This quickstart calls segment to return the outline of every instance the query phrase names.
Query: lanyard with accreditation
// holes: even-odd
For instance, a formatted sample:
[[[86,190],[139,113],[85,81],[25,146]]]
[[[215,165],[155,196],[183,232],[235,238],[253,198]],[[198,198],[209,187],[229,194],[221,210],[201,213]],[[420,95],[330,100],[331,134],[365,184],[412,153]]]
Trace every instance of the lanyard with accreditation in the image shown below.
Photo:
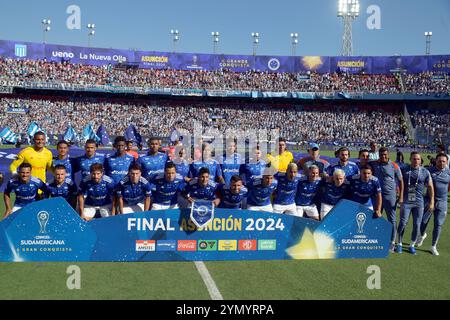
[[[418,171],[418,175],[416,181],[414,185],[411,185],[411,181],[412,169],[412,167],[410,172],[409,170],[408,181],[408,200],[409,202],[413,202],[416,201],[416,190],[419,182],[421,171],[421,167],[419,167]]]

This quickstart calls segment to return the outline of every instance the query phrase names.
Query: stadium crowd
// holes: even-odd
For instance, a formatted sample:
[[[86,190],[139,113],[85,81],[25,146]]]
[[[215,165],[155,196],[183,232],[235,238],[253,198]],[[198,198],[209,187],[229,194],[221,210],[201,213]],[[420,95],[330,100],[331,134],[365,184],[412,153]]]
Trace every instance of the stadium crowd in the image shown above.
[[[29,123],[36,121],[46,132],[54,134],[63,134],[69,124],[80,134],[85,125],[91,123],[95,129],[102,124],[106,127],[109,134],[114,136],[121,135],[130,124],[134,124],[143,136],[151,136],[168,137],[175,126],[193,132],[195,120],[205,128],[203,133],[207,135],[211,128],[215,128],[224,134],[226,130],[242,130],[279,129],[281,135],[292,141],[314,141],[324,143],[364,143],[375,140],[387,145],[404,145],[408,138],[400,113],[388,112],[381,109],[369,109],[332,106],[326,107],[274,106],[258,104],[238,104],[212,103],[182,104],[158,102],[113,102],[106,100],[83,99],[71,100],[46,100],[1,98],[0,103],[0,127],[8,127],[15,133],[26,133]],[[12,107],[27,110],[22,113],[12,113],[7,110]]]
[[[411,120],[413,124],[416,128],[422,128],[429,134],[433,136],[444,137],[450,137],[450,110],[440,111],[432,111],[425,109],[414,111],[415,112],[410,113]]]
[[[121,69],[108,66],[93,66],[77,64],[72,64],[68,62],[49,62],[42,60],[19,60],[0,57],[0,80],[11,81],[18,83],[29,82],[48,82],[72,85],[106,85],[126,87],[165,88],[216,89],[275,91],[321,92],[325,93],[344,92],[359,92],[381,94],[402,93],[402,88],[396,75],[331,73],[319,74],[312,72],[306,79],[295,73],[275,73],[251,71],[245,72],[234,72],[227,70],[212,71],[192,70],[188,71],[164,69],[137,69],[133,68]],[[434,81],[431,73],[406,74],[405,84],[405,92],[420,93],[439,92],[447,94],[450,90],[450,81],[448,77],[440,81]]]

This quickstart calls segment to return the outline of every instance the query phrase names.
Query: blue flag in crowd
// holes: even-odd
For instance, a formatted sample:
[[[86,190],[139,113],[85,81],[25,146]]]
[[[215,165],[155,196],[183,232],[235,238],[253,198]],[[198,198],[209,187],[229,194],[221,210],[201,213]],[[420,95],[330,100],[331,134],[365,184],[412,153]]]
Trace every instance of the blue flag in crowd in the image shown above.
[[[33,121],[29,126],[27,132],[28,137],[32,138],[36,132],[40,131],[42,132],[47,136],[46,132],[41,128],[40,127],[37,122]]]
[[[0,133],[0,139],[2,139],[2,141],[9,143],[16,143],[19,137],[19,135],[11,131],[9,127],[5,127]]]
[[[85,143],[88,139],[93,139],[98,143],[100,142],[100,138],[96,135],[91,124],[89,122],[84,128],[82,134],[82,139]]]
[[[79,139],[78,135],[75,130],[74,130],[72,126],[69,126],[66,130],[65,135],[64,133],[63,139],[68,142],[77,143]]]
[[[100,139],[100,144],[104,146],[107,146],[112,144],[109,136],[106,130],[106,128],[103,124],[98,128],[97,133],[97,135]]]
[[[130,125],[125,131],[124,135],[126,140],[128,141],[132,141],[139,145],[143,144],[142,143],[142,137],[135,126],[134,125]]]

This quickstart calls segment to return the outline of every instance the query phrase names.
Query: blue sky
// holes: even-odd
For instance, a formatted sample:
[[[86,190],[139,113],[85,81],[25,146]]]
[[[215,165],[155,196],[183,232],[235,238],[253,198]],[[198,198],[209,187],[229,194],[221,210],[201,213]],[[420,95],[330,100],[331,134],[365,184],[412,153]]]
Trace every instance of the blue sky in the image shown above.
[[[52,20],[51,30],[47,37],[47,43],[88,46],[86,23],[96,23],[96,33],[93,39],[93,46],[124,49],[135,48],[142,50],[172,51],[170,28],[177,28],[181,33],[177,51],[188,52],[212,53],[211,31],[220,31],[219,53],[236,54],[252,54],[251,32],[259,32],[261,36],[257,54],[266,55],[291,55],[290,32],[300,33],[300,43],[297,49],[297,55],[340,55],[343,27],[342,22],[336,15],[338,0],[314,0],[308,1],[280,0],[276,1],[234,0],[221,1],[213,0],[172,0],[168,1],[142,0],[111,1],[99,0],[60,0],[14,1],[0,0],[0,39],[43,42],[41,19],[48,18]],[[450,54],[450,0],[361,0],[361,16],[353,23],[354,55],[420,55],[425,53],[425,42],[424,31],[433,31],[431,54]],[[81,8],[81,30],[67,30],[66,21],[69,16],[66,12],[67,7],[74,4]],[[369,30],[365,24],[369,16],[365,11],[372,4],[381,8],[381,30]]]

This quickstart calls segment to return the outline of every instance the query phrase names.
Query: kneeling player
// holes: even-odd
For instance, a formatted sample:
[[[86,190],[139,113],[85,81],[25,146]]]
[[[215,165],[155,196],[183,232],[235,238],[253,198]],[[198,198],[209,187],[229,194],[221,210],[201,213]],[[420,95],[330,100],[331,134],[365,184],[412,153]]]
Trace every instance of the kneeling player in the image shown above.
[[[215,196],[218,188],[218,184],[214,181],[210,181],[209,168],[204,167],[199,170],[199,174],[197,178],[193,178],[185,187],[181,194],[183,198],[185,198],[190,205],[197,200],[201,200],[212,201],[215,206],[218,206],[221,200]]]
[[[138,164],[134,163],[129,168],[128,175],[119,182],[116,188],[116,193],[118,201],[119,214],[125,214],[137,212],[141,212],[150,210],[151,196],[151,185],[146,179],[142,177],[142,169]]]
[[[300,178],[298,174],[298,169],[296,163],[290,163],[287,168],[287,171],[284,173],[280,172],[275,175],[275,177],[278,181],[278,185],[276,189],[276,194],[273,207],[273,212],[280,214],[297,215],[297,210],[295,202],[295,197]]]
[[[263,211],[272,212],[273,210],[271,202],[271,196],[277,186],[277,182],[274,178],[272,168],[266,168],[264,171],[263,176],[255,177],[248,182],[249,193],[247,201],[247,209],[253,211]]]
[[[83,180],[80,185],[80,191],[78,196],[79,212],[82,219],[88,221],[94,218],[99,213],[101,217],[107,217],[115,214],[114,210],[114,206],[112,206],[112,202],[113,188],[114,188],[112,179],[104,175],[103,166],[104,165],[96,163],[90,166],[90,175]]]
[[[11,179],[8,183],[5,190],[4,194],[5,212],[4,216],[5,218],[12,213],[20,209],[28,204],[33,202],[37,200],[38,192],[39,188],[40,189],[45,192],[46,190],[46,186],[44,182],[38,178],[32,177],[31,172],[32,166],[28,163],[22,163],[18,168],[18,175]],[[15,192],[16,199],[13,207],[11,208],[10,194]]]
[[[76,206],[76,202],[78,191],[77,187],[73,181],[67,177],[68,174],[66,166],[62,164],[59,164],[54,167],[54,181],[47,183],[47,190],[45,195],[50,198],[59,197],[64,198],[74,209]]]
[[[302,176],[299,183],[295,199],[297,211],[297,216],[302,217],[306,217],[311,218],[315,220],[319,220],[319,213],[315,201],[316,196],[318,193],[322,179],[320,177],[320,168],[315,165],[310,165],[307,176]]]
[[[230,185],[221,185],[218,192],[220,196],[221,200],[220,205],[219,203],[219,208],[236,209],[240,209],[244,207],[243,203],[245,201],[248,191],[243,185],[243,182],[241,177],[237,175],[233,175],[230,180]]]
[[[350,187],[349,183],[346,179],[346,173],[341,169],[335,169],[334,173],[333,171],[332,181],[323,180],[320,191],[321,191],[321,205],[320,218],[323,219],[333,208],[340,200],[348,197]]]
[[[155,176],[151,179],[152,189],[153,201],[151,209],[155,210],[178,209],[178,205],[177,201],[178,197],[184,186],[184,181],[183,177],[176,172],[176,166],[173,162],[168,162],[165,166],[164,173],[160,173]]]

